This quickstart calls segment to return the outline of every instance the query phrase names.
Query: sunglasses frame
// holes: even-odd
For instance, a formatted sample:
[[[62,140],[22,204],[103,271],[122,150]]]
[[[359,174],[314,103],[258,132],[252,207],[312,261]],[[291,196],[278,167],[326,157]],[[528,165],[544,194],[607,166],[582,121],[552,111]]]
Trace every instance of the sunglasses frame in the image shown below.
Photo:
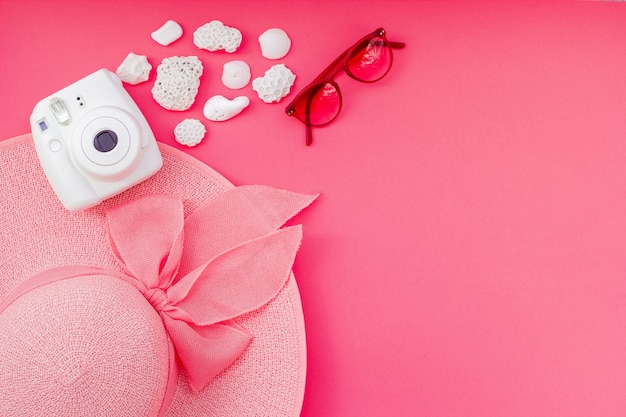
[[[312,126],[322,126],[331,122],[338,116],[341,111],[343,100],[340,88],[334,78],[338,74],[343,71],[349,76],[359,82],[370,83],[376,82],[385,77],[390,70],[393,63],[393,58],[392,49],[400,49],[404,47],[406,43],[388,41],[386,37],[386,30],[381,27],[363,37],[343,52],[310,83],[301,90],[286,108],[285,111],[289,116],[294,116],[296,112],[296,106],[301,104],[302,100],[306,100],[305,104],[304,121],[297,117],[295,117],[306,125],[306,145],[309,146],[312,142]],[[386,71],[376,79],[368,80],[363,80],[351,72],[349,65],[350,59],[355,55],[355,51],[366,48],[375,38],[381,38],[384,44],[389,50],[389,65]],[[324,88],[328,84],[332,85],[338,95],[339,103],[339,107],[333,117],[324,123],[312,124],[310,110],[312,102],[317,92]]]

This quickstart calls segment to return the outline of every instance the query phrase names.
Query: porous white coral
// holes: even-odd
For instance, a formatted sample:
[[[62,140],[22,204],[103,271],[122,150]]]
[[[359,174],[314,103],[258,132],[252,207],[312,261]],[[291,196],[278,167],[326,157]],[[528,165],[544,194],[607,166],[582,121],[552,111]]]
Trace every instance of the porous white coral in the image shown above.
[[[173,57],[165,58],[157,68],[157,76],[152,90],[152,94],[155,100],[164,108],[170,110],[182,111],[188,109],[193,103],[197,94],[203,69],[202,62],[195,56],[180,57],[175,56]]]
[[[288,95],[295,80],[296,76],[292,71],[283,64],[276,64],[266,71],[264,76],[254,79],[252,83],[252,87],[263,101],[267,103],[278,102],[284,97]]]
[[[195,146],[201,142],[205,136],[206,130],[205,126],[197,119],[185,119],[175,127],[174,132],[176,141],[181,144],[190,147]]]
[[[136,84],[147,81],[152,68],[145,55],[138,55],[131,52],[127,56],[117,69],[116,73],[120,78],[123,81],[130,84]]]
[[[229,53],[235,52],[242,42],[242,34],[238,29],[224,25],[220,20],[214,20],[198,28],[194,33],[194,44],[199,48],[211,51],[224,50]]]

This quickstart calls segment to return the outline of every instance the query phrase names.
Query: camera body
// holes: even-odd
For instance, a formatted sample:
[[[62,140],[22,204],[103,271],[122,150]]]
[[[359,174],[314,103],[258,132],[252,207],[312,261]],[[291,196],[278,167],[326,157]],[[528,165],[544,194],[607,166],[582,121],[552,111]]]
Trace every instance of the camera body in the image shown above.
[[[105,69],[101,69],[42,100],[36,105],[30,118],[30,122],[36,150],[42,167],[53,189],[65,207],[70,210],[86,209],[135,185],[151,176],[161,168],[163,161],[153,133],[147,121],[134,101],[126,91],[117,75]]]

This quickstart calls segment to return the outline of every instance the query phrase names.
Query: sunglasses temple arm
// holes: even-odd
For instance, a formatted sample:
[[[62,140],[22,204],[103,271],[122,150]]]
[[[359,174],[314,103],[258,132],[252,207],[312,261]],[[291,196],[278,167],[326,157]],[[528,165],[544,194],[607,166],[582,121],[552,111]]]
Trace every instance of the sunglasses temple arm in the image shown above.
[[[306,146],[310,146],[312,143],[312,128],[310,125],[306,124],[305,123],[306,135]]]
[[[310,121],[311,118],[310,113],[313,97],[313,95],[309,95],[306,100],[305,109],[305,118],[306,146],[310,146],[312,143],[312,129]]]
[[[395,49],[401,49],[405,47],[407,45],[403,42],[394,42],[388,41],[388,45],[392,48]]]

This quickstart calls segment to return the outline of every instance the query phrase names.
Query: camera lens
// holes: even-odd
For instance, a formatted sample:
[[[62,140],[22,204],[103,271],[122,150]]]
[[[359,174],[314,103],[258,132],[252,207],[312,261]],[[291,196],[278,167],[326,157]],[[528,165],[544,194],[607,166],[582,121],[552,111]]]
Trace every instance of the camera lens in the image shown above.
[[[93,143],[95,148],[100,152],[106,153],[112,150],[117,146],[118,140],[116,133],[110,130],[103,130],[96,134]]]

